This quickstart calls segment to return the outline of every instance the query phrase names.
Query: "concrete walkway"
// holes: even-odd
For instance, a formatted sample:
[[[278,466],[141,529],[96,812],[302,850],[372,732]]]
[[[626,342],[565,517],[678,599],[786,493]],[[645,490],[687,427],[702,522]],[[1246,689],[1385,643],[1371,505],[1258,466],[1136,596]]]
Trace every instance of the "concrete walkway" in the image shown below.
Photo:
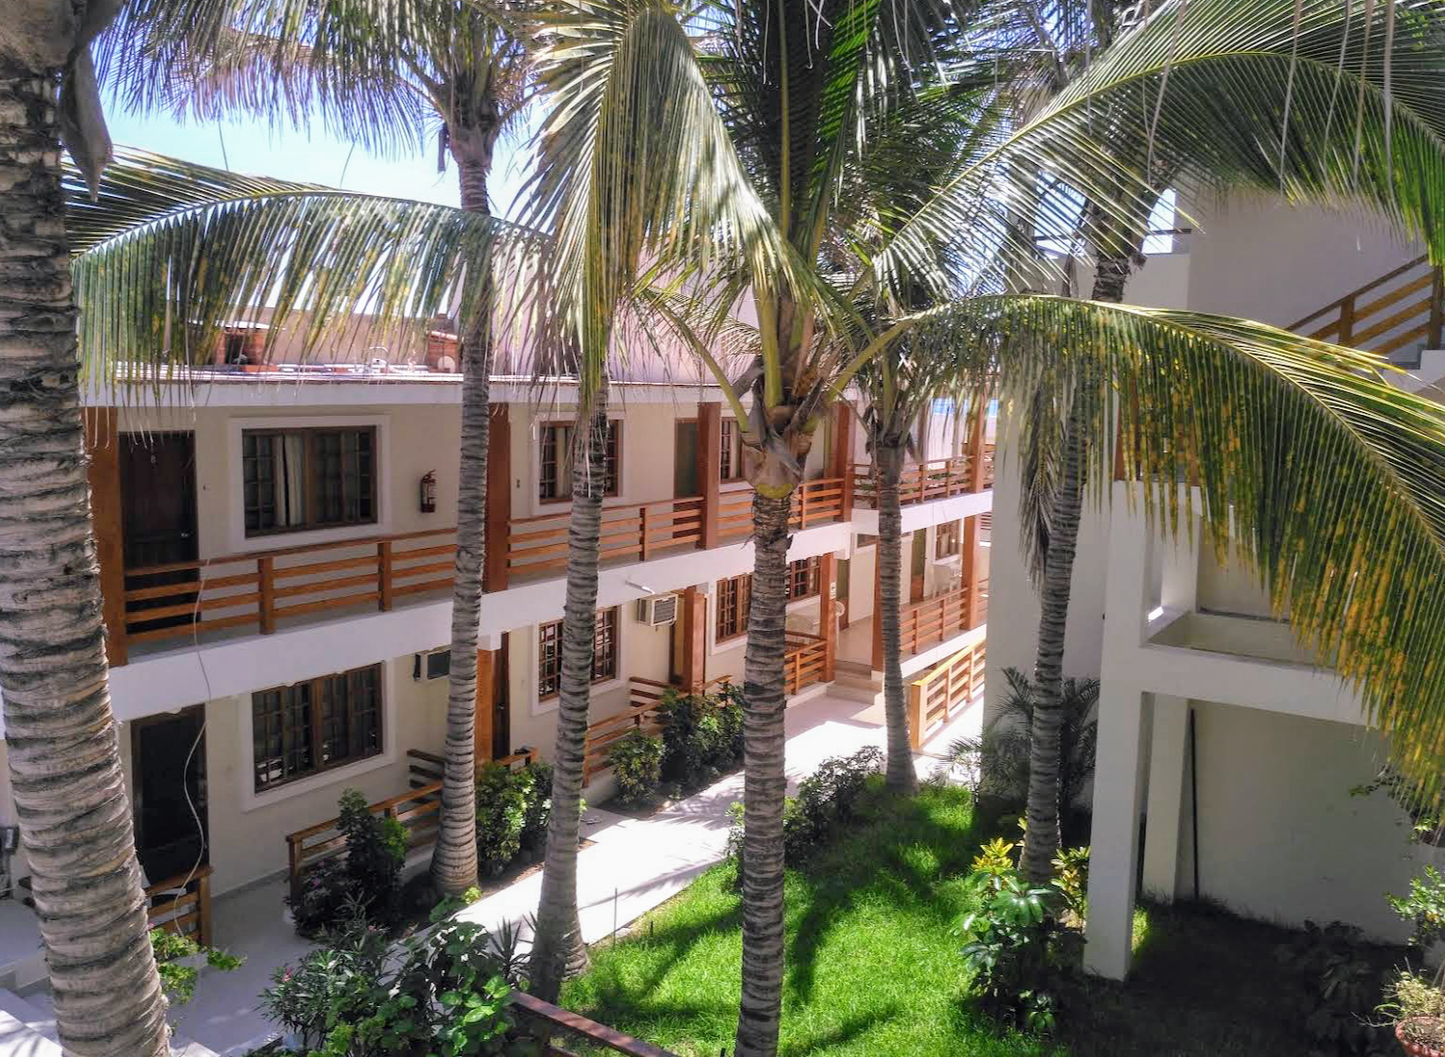
[[[643,820],[592,807],[585,813],[584,835],[594,842],[578,854],[579,901],[584,939],[590,944],[607,937],[674,895],[723,856],[729,825],[728,806],[742,799],[743,777],[740,772]],[[275,1027],[260,1015],[256,999],[276,967],[297,962],[311,946],[295,934],[283,915],[284,882],[278,881],[219,898],[213,915],[217,946],[247,959],[241,970],[223,974],[204,968],[192,1003],[171,1011],[179,1035],[221,1055],[240,1055],[274,1035]],[[791,789],[828,757],[851,754],[866,745],[885,745],[882,707],[824,695],[790,706],[787,715],[786,765]],[[460,913],[461,918],[481,923],[495,934],[506,921],[518,925],[526,936],[526,922],[537,910],[541,878],[540,870],[486,896]],[[981,699],[930,741],[939,750],[955,737],[980,731],[983,707]],[[6,1050],[6,1023],[0,1019],[0,1056],[49,1057],[42,1051]],[[25,992],[26,1001],[50,1016],[49,995],[42,989]],[[938,762],[926,753],[915,758],[920,776],[932,773]]]
[[[740,771],[693,796],[641,820],[589,809],[586,835],[596,843],[580,851],[578,865],[578,903],[584,941],[591,944],[609,936],[684,889],[696,876],[723,858],[729,826],[728,808],[742,799],[743,777]],[[885,746],[882,705],[867,705],[826,694],[790,707],[786,717],[787,736],[786,763],[790,792],[825,759],[852,753],[868,745]],[[528,918],[536,912],[540,894],[540,871],[486,897],[459,913],[460,919],[479,922],[495,934],[505,922],[519,925],[526,936]],[[981,699],[929,742],[940,750],[955,738],[981,730],[983,705]],[[939,764],[928,753],[914,757],[920,777],[929,775]]]

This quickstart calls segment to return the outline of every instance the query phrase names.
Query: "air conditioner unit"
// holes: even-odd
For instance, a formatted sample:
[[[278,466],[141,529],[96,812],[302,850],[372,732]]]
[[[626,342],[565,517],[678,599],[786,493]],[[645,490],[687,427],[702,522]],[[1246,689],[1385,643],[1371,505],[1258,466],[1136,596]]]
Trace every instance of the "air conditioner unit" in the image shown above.
[[[677,594],[665,594],[638,599],[637,614],[638,621],[651,627],[657,627],[671,625],[677,621],[679,600]]]
[[[450,647],[444,647],[416,655],[413,675],[415,679],[429,681],[448,678],[450,673]]]

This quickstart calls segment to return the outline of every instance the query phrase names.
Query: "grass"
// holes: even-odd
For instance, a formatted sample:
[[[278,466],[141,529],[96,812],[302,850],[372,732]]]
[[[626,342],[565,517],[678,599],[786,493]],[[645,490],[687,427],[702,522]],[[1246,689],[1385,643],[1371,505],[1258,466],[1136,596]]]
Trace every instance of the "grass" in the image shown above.
[[[786,884],[788,946],[781,1049],[782,1055],[923,1057],[1065,1055],[1210,1055],[1216,1057],[1303,1052],[1283,1013],[1285,987],[1271,953],[1285,933],[1201,908],[1148,909],[1136,923],[1137,971],[1127,986],[1075,978],[1059,987],[1059,1034],[1047,1041],[1000,1031],[973,1006],[953,930],[972,900],[962,880],[978,847],[968,794],[957,788],[925,788],[914,801],[894,802],[872,789],[862,817],[837,844],[818,853],[805,869],[789,871]],[[734,866],[723,863],[641,921],[627,938],[594,951],[592,970],[566,987],[563,1005],[686,1057],[713,1057],[732,1048],[740,989],[740,918]]]

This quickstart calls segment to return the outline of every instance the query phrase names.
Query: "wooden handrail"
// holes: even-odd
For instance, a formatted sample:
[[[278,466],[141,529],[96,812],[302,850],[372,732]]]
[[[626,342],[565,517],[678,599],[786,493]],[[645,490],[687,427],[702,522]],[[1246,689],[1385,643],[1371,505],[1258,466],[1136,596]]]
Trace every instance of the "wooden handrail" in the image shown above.
[[[398,820],[407,832],[408,850],[428,846],[435,842],[439,822],[442,782],[438,768],[445,764],[444,757],[412,748],[405,753],[409,763],[410,789],[406,792],[369,804],[370,813]],[[299,899],[304,877],[323,861],[344,853],[345,841],[335,830],[340,818],[334,817],[286,835],[290,888],[293,900]],[[527,750],[496,761],[509,767],[534,760],[537,755],[536,750]],[[478,771],[486,765],[485,761],[478,766]]]
[[[589,1044],[631,1057],[677,1057],[671,1052],[623,1033],[519,990],[513,990],[508,1000],[526,1018],[542,1025],[549,1037],[552,1032],[564,1032]],[[566,1053],[549,1044],[545,1054],[550,1056]]]
[[[899,506],[909,506],[940,499],[967,494],[973,492],[969,455],[961,455],[907,465],[899,480]],[[877,484],[871,464],[853,463],[854,496],[866,502],[869,507],[877,508]]]
[[[1327,340],[1388,356],[1420,339],[1426,347],[1437,348],[1442,345],[1442,325],[1445,321],[1445,284],[1441,268],[1429,265],[1428,257],[1422,255],[1391,270],[1290,325],[1289,329],[1319,340]],[[1420,273],[1388,290],[1383,288],[1421,269]],[[1389,309],[1395,309],[1389,315],[1381,315]]]
[[[916,751],[935,733],[950,722],[959,710],[973,703],[983,691],[986,661],[986,637],[980,636],[909,684],[909,716],[911,745]]]
[[[205,862],[195,869],[147,886],[143,894],[152,902],[147,911],[149,927],[172,931],[180,935],[192,935],[200,946],[209,946],[212,936],[212,910],[210,884],[213,867]],[[164,901],[155,904],[156,898]],[[172,893],[179,893],[165,900]]]

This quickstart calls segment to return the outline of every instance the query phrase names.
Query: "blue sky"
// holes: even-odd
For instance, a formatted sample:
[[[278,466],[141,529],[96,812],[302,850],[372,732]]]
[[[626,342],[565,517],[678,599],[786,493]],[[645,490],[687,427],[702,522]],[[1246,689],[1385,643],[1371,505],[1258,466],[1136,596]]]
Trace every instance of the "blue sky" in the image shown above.
[[[438,173],[435,130],[428,135],[424,150],[402,157],[380,157],[328,135],[316,119],[310,132],[271,127],[268,122],[242,119],[216,123],[178,122],[167,116],[140,116],[127,112],[119,100],[107,99],[107,121],[113,142],[233,171],[339,186],[359,192],[429,201],[450,205],[458,204],[456,167],[449,162],[446,173]],[[505,215],[526,174],[524,166],[528,156],[525,131],[513,142],[500,144],[489,189],[494,210]]]

